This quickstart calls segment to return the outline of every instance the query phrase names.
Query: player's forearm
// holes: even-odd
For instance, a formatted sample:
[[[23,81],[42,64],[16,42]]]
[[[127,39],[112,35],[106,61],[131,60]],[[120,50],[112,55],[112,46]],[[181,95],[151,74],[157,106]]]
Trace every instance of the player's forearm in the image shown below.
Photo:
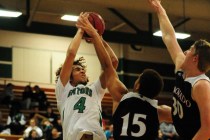
[[[99,60],[103,70],[106,70],[104,69],[112,65],[111,62],[111,60],[109,56],[107,51],[106,50],[100,37],[98,34],[95,34],[93,37],[93,41],[97,56],[98,56]]]
[[[83,36],[83,32],[85,32],[80,29],[79,28],[76,34],[70,44],[67,51],[67,56],[71,54],[72,55],[76,55],[76,54],[81,43],[82,38]]]
[[[66,54],[66,58],[62,67],[62,69],[60,75],[61,81],[64,86],[66,85],[66,84],[69,80],[70,75],[74,59],[75,59],[78,49],[80,45],[83,34],[83,31],[80,29],[79,28],[76,34],[71,42],[69,46]]]
[[[112,113],[113,116],[116,110],[119,105],[120,102],[116,101],[113,100]]]
[[[157,12],[159,21],[160,27],[162,34],[162,38],[167,47],[171,46],[170,45],[170,43],[172,39],[175,40],[176,40],[175,32],[173,27],[166,13],[165,9],[161,6],[159,7]]]
[[[178,43],[176,38],[175,31],[168,17],[164,8],[160,5],[158,8],[157,12],[160,25],[160,28],[162,32],[162,38],[167,48],[167,50],[168,50],[175,65],[177,66],[180,65],[178,64],[183,62],[179,62],[178,63],[178,58],[181,57],[177,54],[181,54],[182,58],[184,54],[183,53]]]
[[[174,123],[173,122],[171,112],[171,107],[170,107],[166,105],[159,105],[157,109],[158,109],[158,116],[160,124],[162,122]]]
[[[206,140],[210,139],[210,129],[208,128],[204,129],[206,128],[200,128],[199,130],[193,138],[192,140]]]
[[[117,57],[112,49],[106,41],[102,39],[103,43],[103,44],[109,55],[111,59],[113,67],[116,69],[117,69],[118,65],[119,62]]]

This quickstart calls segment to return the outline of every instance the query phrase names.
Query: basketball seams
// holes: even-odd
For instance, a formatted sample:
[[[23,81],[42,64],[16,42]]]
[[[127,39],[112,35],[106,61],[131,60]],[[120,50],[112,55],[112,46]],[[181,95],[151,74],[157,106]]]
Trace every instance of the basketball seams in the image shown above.
[[[91,19],[90,20],[92,19],[92,22],[90,21],[91,23],[96,30],[97,28],[97,30],[100,36],[101,35],[102,35],[104,31],[105,27],[105,24],[103,18],[98,14],[94,12],[90,12],[89,17],[91,17]]]

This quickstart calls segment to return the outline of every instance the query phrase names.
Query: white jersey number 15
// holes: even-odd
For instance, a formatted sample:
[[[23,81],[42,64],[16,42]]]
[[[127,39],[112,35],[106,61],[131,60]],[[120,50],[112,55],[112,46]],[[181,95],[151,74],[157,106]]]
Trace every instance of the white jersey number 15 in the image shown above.
[[[139,121],[139,118],[146,119],[146,115],[142,114],[134,114],[134,119],[133,117],[132,125],[138,125],[139,127],[139,131],[137,132],[136,133],[131,131],[131,135],[134,137],[139,137],[144,135],[146,131],[146,125],[143,123],[145,122]],[[127,133],[128,126],[129,120],[130,113],[129,115],[129,113],[127,114],[126,115],[122,117],[123,121],[121,136],[128,136]]]

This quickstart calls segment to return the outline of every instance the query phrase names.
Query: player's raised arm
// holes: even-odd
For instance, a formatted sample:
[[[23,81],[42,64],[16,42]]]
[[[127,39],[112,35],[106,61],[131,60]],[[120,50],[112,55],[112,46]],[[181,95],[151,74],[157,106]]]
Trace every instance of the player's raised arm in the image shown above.
[[[72,70],[73,63],[79,47],[81,42],[84,31],[80,28],[78,28],[78,30],[76,34],[70,44],[67,51],[65,60],[61,70],[60,77],[61,81],[64,87],[66,84],[69,80],[70,75]],[[81,13],[80,16],[84,14],[82,13]]]
[[[89,22],[87,18],[88,17],[83,17],[77,26],[81,28],[90,35],[93,39],[92,41],[94,45],[97,55],[101,64],[102,68],[106,74],[106,85],[114,100],[118,101],[122,98],[122,94],[128,93],[127,92],[127,88],[123,85],[125,84],[121,83],[119,79],[115,69],[112,64],[111,59],[106,49],[105,48],[100,36],[99,35]],[[115,57],[117,56],[112,56]]]
[[[104,46],[109,55],[111,59],[112,64],[115,69],[117,69],[118,65],[119,62],[117,57],[112,49],[108,43],[102,38],[101,37]]]
[[[77,25],[77,26],[81,28],[90,36],[91,40],[91,41],[94,45],[96,52],[97,55],[99,59],[102,69],[103,70],[104,70],[108,67],[111,67],[112,66],[111,61],[108,54],[103,45],[103,43],[100,36],[97,31],[91,24],[88,19],[88,16],[82,16],[81,20],[80,18]],[[103,88],[106,88],[106,82],[103,82],[102,78],[101,77],[103,76],[100,76],[100,80]],[[104,73],[103,71],[101,75],[104,75]]]
[[[113,110],[115,110],[123,95],[127,93],[128,91],[124,84],[120,81],[117,74],[116,69],[118,65],[118,61],[117,57],[114,53],[110,46],[109,45],[105,40],[101,39],[101,40],[103,44],[97,45],[96,44],[94,45],[99,59],[101,63],[102,67],[102,68],[104,71],[104,72],[101,77],[105,76],[106,86],[108,89],[115,103]],[[93,40],[94,42],[94,39]]]
[[[111,60],[111,62],[115,70],[117,69],[118,63],[118,59],[114,52],[107,42],[102,38],[102,37],[101,35],[101,39],[106,50]],[[107,86],[106,82],[107,80],[106,79],[107,75],[106,72],[102,72],[101,77],[100,75],[101,83],[103,83],[103,85]]]
[[[168,17],[164,8],[162,7],[161,2],[160,0],[148,0],[149,3],[156,13],[157,13],[159,21],[161,32],[162,30],[162,38],[169,52],[176,67],[176,69],[179,69],[181,64],[182,64],[185,57],[185,56],[181,48],[178,43],[176,38],[174,29]]]

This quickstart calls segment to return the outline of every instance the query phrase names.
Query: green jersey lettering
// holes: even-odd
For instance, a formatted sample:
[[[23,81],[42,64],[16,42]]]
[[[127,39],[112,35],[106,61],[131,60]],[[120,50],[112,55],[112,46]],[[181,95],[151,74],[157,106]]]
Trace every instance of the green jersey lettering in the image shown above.
[[[90,88],[86,87],[84,88],[75,88],[69,91],[68,97],[74,95],[76,95],[77,93],[77,95],[81,94],[85,94],[91,97],[92,97],[92,90]]]

